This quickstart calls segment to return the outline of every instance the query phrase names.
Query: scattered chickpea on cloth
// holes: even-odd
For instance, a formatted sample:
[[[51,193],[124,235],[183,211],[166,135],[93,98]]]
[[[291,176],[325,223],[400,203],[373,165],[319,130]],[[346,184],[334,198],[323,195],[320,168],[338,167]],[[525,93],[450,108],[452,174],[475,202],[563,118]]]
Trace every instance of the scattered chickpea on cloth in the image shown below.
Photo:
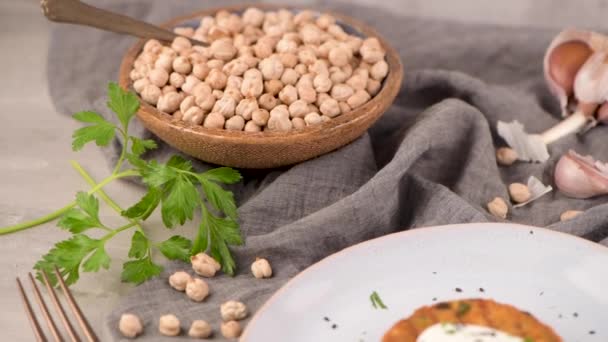
[[[312,11],[302,11],[296,14],[284,9],[276,11],[264,12],[256,8],[248,8],[241,16],[221,10],[214,16],[203,17],[198,28],[178,27],[173,31],[185,37],[178,37],[167,47],[156,40],[148,40],[135,61],[130,75],[134,89],[144,101],[154,106],[160,111],[192,125],[201,125],[208,128],[253,132],[270,131],[288,131],[321,124],[363,105],[379,92],[382,80],[388,75],[389,67],[385,59],[386,53],[376,38],[363,39],[346,33],[328,13],[316,17]],[[193,46],[186,36],[209,43],[209,47]]]

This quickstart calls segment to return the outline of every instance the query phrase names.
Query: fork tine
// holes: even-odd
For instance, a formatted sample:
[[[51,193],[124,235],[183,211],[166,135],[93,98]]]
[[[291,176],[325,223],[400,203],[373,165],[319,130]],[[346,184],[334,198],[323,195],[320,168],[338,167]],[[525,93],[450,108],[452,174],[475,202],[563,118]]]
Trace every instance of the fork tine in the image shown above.
[[[62,290],[66,298],[71,309],[84,333],[86,337],[89,342],[98,342],[99,340],[92,329],[90,325],[86,319],[83,315],[78,305],[74,299],[70,291],[66,285],[57,267],[54,267],[55,274]]]
[[[45,285],[53,303],[55,308],[59,315],[62,322],[68,333],[68,334],[73,342],[80,342],[80,340],[66,315],[65,311],[62,305],[58,299],[56,293],[54,289],[50,284],[49,278],[45,271],[41,271],[41,272]]]
[[[28,276],[31,282],[34,292],[34,296],[39,305],[42,312],[44,318],[51,333],[56,341],[63,342],[63,339],[59,333],[56,326],[54,321],[51,316],[45,302],[42,297],[38,287],[31,273],[28,273]]]
[[[16,280],[19,291],[31,326],[37,341],[40,342],[46,342],[47,340],[34,314],[30,303],[25,292],[21,282],[17,276]]]

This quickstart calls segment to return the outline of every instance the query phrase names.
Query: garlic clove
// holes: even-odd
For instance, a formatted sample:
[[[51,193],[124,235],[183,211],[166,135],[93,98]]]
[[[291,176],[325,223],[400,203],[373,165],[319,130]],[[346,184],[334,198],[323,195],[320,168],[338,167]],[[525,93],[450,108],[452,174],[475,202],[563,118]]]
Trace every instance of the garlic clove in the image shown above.
[[[604,104],[599,107],[597,114],[597,120],[603,123],[608,123],[608,102],[605,102]]]
[[[566,29],[555,37],[548,48],[543,60],[544,76],[551,92],[557,97],[565,117],[567,113],[568,100],[573,92],[575,76],[586,60],[591,53],[594,47],[599,46],[603,43],[602,36],[593,32],[574,29]],[[594,37],[593,45],[590,43]]]
[[[556,166],[554,174],[554,178],[556,185],[562,193],[570,197],[583,199],[601,195],[608,194],[608,165],[604,163],[597,161],[591,156],[582,156],[571,150],[561,157]]]
[[[588,104],[579,109],[588,115],[593,115],[598,105],[608,100],[608,51],[599,51],[593,53],[584,64],[576,75],[574,83],[574,92],[577,99],[581,104]]]

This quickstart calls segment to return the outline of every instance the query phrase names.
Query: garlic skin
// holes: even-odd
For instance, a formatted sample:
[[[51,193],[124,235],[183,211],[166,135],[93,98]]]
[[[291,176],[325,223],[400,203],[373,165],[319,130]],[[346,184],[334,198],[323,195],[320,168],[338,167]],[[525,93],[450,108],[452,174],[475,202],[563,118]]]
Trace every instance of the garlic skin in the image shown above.
[[[576,97],[580,103],[591,104],[600,104],[608,100],[608,66],[607,61],[608,55],[608,51],[599,51],[592,54],[576,75],[574,86],[574,92]],[[595,108],[589,113],[584,113],[592,116]]]
[[[596,196],[608,194],[608,164],[597,161],[590,156],[582,156],[571,150],[561,157],[556,166],[554,174],[554,178],[556,185],[561,192],[570,197],[582,199],[590,198]]]
[[[593,50],[602,46],[602,41],[606,39],[602,36],[593,32],[574,29],[566,29],[557,35],[553,40],[548,48],[544,57],[543,64],[544,74],[546,82],[550,90],[557,98],[562,109],[563,116],[567,116],[567,110],[568,100],[572,90],[572,85],[563,84],[568,77],[560,77],[552,67],[554,63],[560,62],[560,58],[556,56],[555,52],[559,53],[560,46],[573,43],[582,43],[588,45]],[[572,65],[567,72],[576,72],[579,70],[571,63],[578,64],[571,60],[567,63]],[[592,37],[595,43],[592,44]]]

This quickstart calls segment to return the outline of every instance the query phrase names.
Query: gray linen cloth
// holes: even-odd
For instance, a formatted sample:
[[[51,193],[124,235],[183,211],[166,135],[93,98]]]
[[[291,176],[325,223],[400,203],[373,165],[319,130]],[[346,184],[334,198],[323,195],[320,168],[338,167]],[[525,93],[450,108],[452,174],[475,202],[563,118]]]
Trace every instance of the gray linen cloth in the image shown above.
[[[558,104],[549,94],[542,75],[542,56],[556,30],[484,26],[397,16],[387,12],[343,3],[316,2],[308,5],[314,8],[336,10],[353,16],[375,27],[400,52],[405,69],[405,77],[400,94],[393,105],[368,132],[350,145],[318,158],[290,167],[264,171],[244,171],[245,181],[236,188],[242,232],[246,238],[246,246],[234,250],[240,270],[234,278],[222,276],[209,280],[214,292],[204,305],[194,303],[167,285],[166,278],[171,272],[186,267],[181,263],[170,264],[162,276],[133,289],[107,319],[106,323],[115,339],[120,340],[116,327],[120,314],[126,311],[137,313],[147,323],[143,340],[172,341],[158,335],[156,325],[160,314],[174,312],[182,319],[182,325],[186,330],[192,319],[202,318],[210,321],[219,336],[219,303],[229,298],[241,300],[254,312],[276,290],[295,274],[317,261],[348,246],[383,235],[416,227],[467,222],[497,221],[485,211],[485,204],[496,195],[508,199],[506,184],[524,181],[532,174],[550,185],[556,159],[570,148],[608,160],[604,134],[608,134],[608,127],[595,128],[583,137],[571,136],[551,146],[551,160],[543,164],[519,163],[509,168],[497,167],[494,154],[496,145],[503,144],[496,134],[496,121],[520,120],[531,132],[539,132],[559,121]],[[59,112],[67,114],[92,107],[105,114],[105,84],[116,79],[121,56],[136,39],[86,28],[58,25],[53,28],[48,67],[50,92]],[[569,199],[555,190],[530,205],[512,211],[508,219],[514,222],[547,227],[600,242],[608,236],[607,197],[585,200]],[[189,11],[219,5],[205,1],[171,1],[123,2],[109,1],[99,5],[152,22],[160,22]],[[256,256],[266,256],[273,265],[275,276],[267,281],[252,281],[248,266]],[[568,209],[586,210],[584,214],[571,221],[559,223],[559,214]],[[175,151],[165,145],[151,156],[161,158]],[[138,124],[133,134],[149,136]],[[109,155],[110,162],[116,158],[114,149]]]

